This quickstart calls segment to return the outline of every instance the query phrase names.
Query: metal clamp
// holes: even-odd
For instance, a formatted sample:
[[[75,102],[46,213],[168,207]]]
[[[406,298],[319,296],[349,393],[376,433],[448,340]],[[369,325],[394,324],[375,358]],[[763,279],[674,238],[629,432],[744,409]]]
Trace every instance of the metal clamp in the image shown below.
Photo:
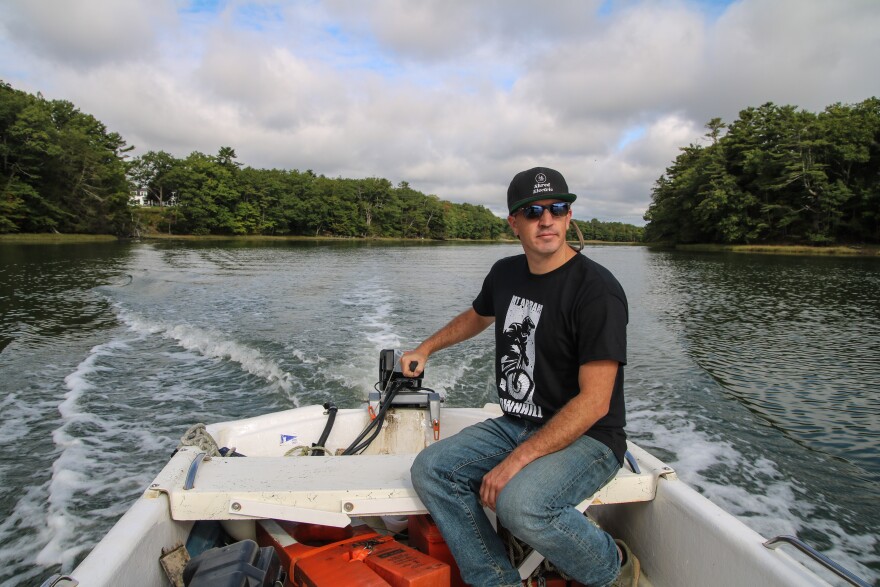
[[[79,581],[67,575],[54,574],[41,584],[41,587],[76,587],[79,585]]]
[[[202,452],[197,454],[191,463],[188,470],[183,489],[188,490],[193,489],[196,475],[199,467],[203,460],[207,460],[210,459],[205,452]]]
[[[428,400],[429,416],[433,430],[433,437],[435,441],[440,440],[440,412],[441,398],[439,393],[433,392],[427,393]]]
[[[818,562],[849,583],[858,587],[872,587],[868,583],[815,549],[794,536],[788,535],[780,535],[766,541],[762,545],[769,549],[774,550],[784,543],[792,545],[802,552]]]
[[[641,472],[637,461],[630,451],[627,450],[624,455],[626,461],[629,465],[632,471],[636,474],[640,474]]]

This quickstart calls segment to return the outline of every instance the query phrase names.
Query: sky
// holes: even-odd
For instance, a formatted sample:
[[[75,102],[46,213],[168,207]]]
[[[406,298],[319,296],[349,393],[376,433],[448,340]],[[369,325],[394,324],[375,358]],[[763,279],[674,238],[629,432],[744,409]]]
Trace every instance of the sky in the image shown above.
[[[561,171],[577,199],[574,217],[643,224],[653,185],[684,146],[704,141],[705,123],[716,116],[731,123],[742,109],[774,101],[817,112],[834,103],[855,104],[880,93],[880,0],[298,0],[0,0],[0,78],[14,88],[72,102],[133,145],[132,157],[160,149],[182,158],[194,151],[215,155],[221,146],[232,146],[243,166],[307,170],[333,178],[383,177],[445,200],[483,205],[504,216],[507,186],[516,172],[540,165]]]

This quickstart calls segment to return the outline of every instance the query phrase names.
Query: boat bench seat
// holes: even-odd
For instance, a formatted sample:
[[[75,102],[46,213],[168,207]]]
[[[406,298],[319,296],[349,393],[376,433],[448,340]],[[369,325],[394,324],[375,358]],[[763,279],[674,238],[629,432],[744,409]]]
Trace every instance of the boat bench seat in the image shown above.
[[[337,526],[346,526],[352,517],[364,516],[421,514],[427,511],[413,488],[410,478],[410,467],[416,454],[303,457],[221,457],[205,458],[192,446],[179,450],[147,491],[167,493],[173,520],[216,520],[270,518]],[[590,505],[646,501],[654,499],[658,476],[673,473],[659,461],[634,445],[629,446],[642,472],[636,473],[624,466],[613,480],[591,497],[580,504],[582,512]],[[192,487],[185,489],[188,479]]]

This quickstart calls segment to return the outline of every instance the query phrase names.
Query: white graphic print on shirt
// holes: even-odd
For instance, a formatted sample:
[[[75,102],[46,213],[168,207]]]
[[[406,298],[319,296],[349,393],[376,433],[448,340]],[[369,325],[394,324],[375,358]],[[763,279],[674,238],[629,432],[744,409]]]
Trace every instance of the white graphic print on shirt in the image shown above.
[[[541,408],[533,403],[534,389],[535,333],[543,307],[542,305],[513,295],[506,315],[503,332],[502,346],[505,350],[501,357],[501,379],[498,384],[501,391],[506,392],[507,397],[502,393],[500,400],[502,409],[507,413],[527,415],[538,418],[543,417]]]

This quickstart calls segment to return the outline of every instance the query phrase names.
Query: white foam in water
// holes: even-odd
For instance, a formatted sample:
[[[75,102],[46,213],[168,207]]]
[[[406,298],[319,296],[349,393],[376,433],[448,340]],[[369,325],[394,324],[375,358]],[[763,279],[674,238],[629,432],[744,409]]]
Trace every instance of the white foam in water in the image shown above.
[[[54,448],[47,437],[45,445],[30,447],[26,453],[28,461],[25,465],[17,455],[0,460],[0,478],[5,480],[10,509],[8,513],[0,519],[0,542],[3,546],[0,550],[0,577],[10,577],[8,581],[0,581],[1,585],[39,584],[43,577],[43,568],[32,563],[49,538],[43,534],[47,515],[47,498],[50,480],[43,481],[42,474],[34,474],[27,485],[10,480],[21,476],[23,468],[37,461],[50,459]],[[38,428],[48,414],[55,413],[57,402],[36,400],[32,395],[26,402],[16,393],[11,393],[0,401],[0,408],[5,416],[0,421],[0,444],[7,447],[19,447],[32,431],[32,427]]]
[[[247,372],[278,386],[288,394],[295,405],[299,405],[297,398],[290,394],[292,387],[290,374],[280,368],[278,364],[264,357],[260,351],[232,340],[224,333],[204,329],[187,324],[169,324],[159,321],[151,321],[117,306],[117,314],[120,320],[136,332],[148,334],[156,334],[175,341],[185,349],[197,352],[203,356],[236,362]]]
[[[400,344],[400,338],[393,330],[392,312],[393,304],[391,291],[378,286],[366,285],[354,291],[348,298],[343,298],[339,301],[344,305],[357,307],[361,311],[358,317],[359,321],[363,328],[362,333],[367,341],[372,342],[378,358],[378,351],[384,348],[398,348]]]
[[[45,417],[45,410],[47,406],[24,400],[17,393],[13,392],[0,399],[0,413],[4,414],[0,422],[0,445],[11,446],[25,436],[31,425],[40,421]]]
[[[61,425],[52,431],[52,439],[58,453],[52,464],[50,480],[40,487],[30,487],[26,495],[17,502],[13,518],[32,532],[27,550],[32,551],[29,559],[43,566],[61,565],[63,572],[69,572],[80,555],[91,547],[108,525],[127,509],[129,499],[144,487],[151,477],[154,463],[167,448],[168,439],[152,431],[138,429],[138,425],[150,426],[149,422],[137,423],[115,420],[111,402],[108,406],[104,390],[92,382],[111,369],[100,364],[126,360],[129,347],[127,341],[115,340],[91,348],[88,356],[64,379],[67,391],[56,407],[61,417]],[[107,414],[100,415],[89,410],[90,403],[98,409],[107,409]],[[126,455],[133,446],[137,447],[135,460]]]
[[[353,321],[358,327],[358,340],[352,341],[351,349],[353,354],[344,366],[325,373],[327,377],[364,390],[372,389],[376,376],[370,376],[378,362],[379,352],[384,349],[398,349],[401,345],[401,338],[394,332],[393,317],[394,300],[392,292],[376,284],[365,283],[339,300],[340,304],[354,310]],[[369,345],[359,344],[361,340],[366,341]],[[365,370],[364,366],[371,367]]]
[[[44,575],[42,568],[30,564],[22,568],[19,561],[34,561],[48,539],[44,532],[46,516],[46,498],[49,482],[40,485],[27,487],[17,498],[15,506],[8,516],[0,521],[0,536],[4,538],[3,556],[4,568],[8,571],[15,567],[18,574],[4,585],[28,584],[27,579],[33,580],[30,584],[39,584]],[[48,564],[54,564],[60,561],[54,560]]]
[[[0,460],[0,478],[6,480],[7,513],[0,521],[0,568],[0,585],[39,584],[47,573],[42,564],[71,564],[75,557],[91,545],[75,530],[64,531],[69,525],[77,525],[81,518],[67,514],[83,508],[71,505],[70,492],[63,490],[77,473],[63,466],[64,448],[53,443],[61,408],[69,419],[78,415],[73,403],[84,392],[86,372],[95,370],[93,354],[70,374],[70,384],[59,406],[58,384],[65,373],[49,363],[38,373],[32,374],[32,381],[26,392],[12,392],[0,401],[4,416],[0,424],[0,442],[9,447],[28,446],[28,450]],[[31,474],[23,480],[22,472]]]
[[[695,414],[657,408],[660,404],[649,400],[628,398],[627,429],[639,444],[638,435],[654,436],[653,444],[671,452],[675,455],[668,463],[682,480],[695,488],[712,501],[766,538],[784,534],[796,535],[806,527],[822,532],[832,539],[834,547],[825,554],[854,573],[870,580],[875,573],[862,563],[875,561],[864,555],[875,548],[878,537],[849,535],[836,521],[811,516],[818,506],[801,498],[802,493],[796,480],[784,478],[772,460],[763,457],[751,462],[729,442],[698,430],[691,420]],[[724,475],[717,481],[711,479],[707,470],[719,467],[738,476],[747,478],[758,487],[747,489],[732,482],[724,482]],[[839,579],[806,557],[793,556],[832,584],[837,585]]]
[[[290,352],[294,358],[298,361],[303,364],[309,365],[318,364],[324,361],[319,357],[307,357],[303,351],[298,350],[294,350]]]
[[[70,570],[77,555],[88,547],[80,538],[78,530],[88,526],[88,519],[76,514],[75,497],[78,493],[94,494],[107,488],[95,484],[101,477],[88,474],[90,468],[96,464],[96,455],[89,456],[92,450],[82,439],[72,436],[68,431],[74,423],[88,422],[100,428],[109,427],[98,416],[81,410],[80,399],[93,388],[87,377],[103,368],[95,366],[100,357],[126,347],[125,342],[115,341],[93,347],[89,354],[65,380],[68,391],[57,408],[62,417],[62,425],[53,432],[52,439],[61,453],[52,465],[52,476],[47,489],[48,496],[44,524],[38,531],[39,542],[45,544],[36,556],[37,564],[44,565],[61,564],[63,569]]]

